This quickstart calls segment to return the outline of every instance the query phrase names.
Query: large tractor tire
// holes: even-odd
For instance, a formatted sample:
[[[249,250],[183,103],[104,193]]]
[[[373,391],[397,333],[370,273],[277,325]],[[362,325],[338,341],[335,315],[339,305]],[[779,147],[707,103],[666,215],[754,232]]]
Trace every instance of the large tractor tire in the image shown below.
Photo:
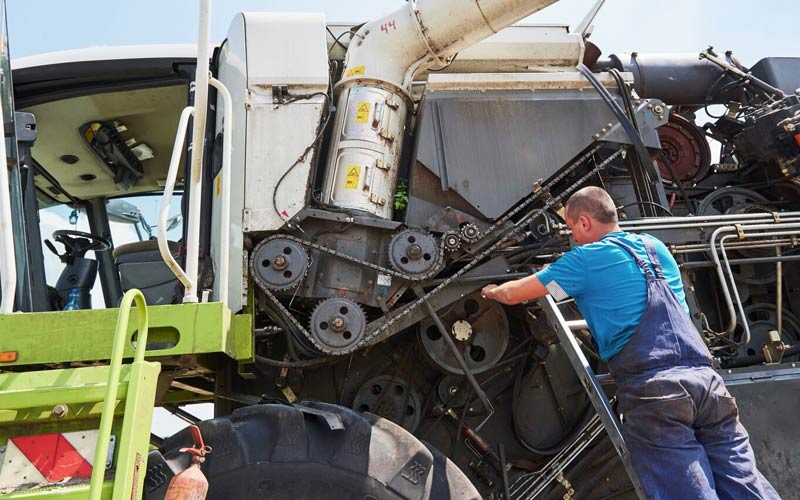
[[[291,499],[356,499],[360,500],[413,499],[417,500],[480,499],[477,490],[456,466],[439,452],[431,450],[400,426],[371,414],[359,414],[347,408],[311,401],[300,406],[273,404],[251,406],[237,410],[232,415],[198,423],[206,444],[212,448],[201,468],[209,483],[208,500]],[[166,439],[158,450],[149,453],[144,499],[162,499],[172,476],[189,465],[190,457],[178,449],[192,446],[192,438],[187,428]],[[338,415],[344,428],[333,430],[324,413]]]

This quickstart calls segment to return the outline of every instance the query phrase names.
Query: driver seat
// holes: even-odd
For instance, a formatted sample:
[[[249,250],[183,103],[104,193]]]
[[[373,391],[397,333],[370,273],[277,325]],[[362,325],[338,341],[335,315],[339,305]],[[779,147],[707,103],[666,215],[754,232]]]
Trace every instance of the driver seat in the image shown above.
[[[123,292],[136,287],[143,292],[148,305],[165,305],[179,302],[179,294],[176,284],[177,279],[160,254],[157,240],[147,240],[117,246],[112,254],[120,275],[120,280]],[[178,243],[173,241],[168,241],[169,250],[175,259],[179,261],[180,247]]]

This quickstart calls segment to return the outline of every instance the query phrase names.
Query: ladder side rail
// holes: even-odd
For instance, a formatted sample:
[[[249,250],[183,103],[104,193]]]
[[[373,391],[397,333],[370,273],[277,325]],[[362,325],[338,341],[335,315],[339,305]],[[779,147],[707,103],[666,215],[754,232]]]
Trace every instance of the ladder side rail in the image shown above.
[[[125,293],[120,305],[109,368],[109,378],[105,398],[103,402],[101,418],[93,462],[92,474],[90,479],[89,496],[90,500],[100,500],[105,470],[100,464],[104,464],[110,440],[111,430],[116,403],[125,344],[128,340],[128,325],[132,306],[135,300],[137,310],[138,330],[135,358],[135,363],[142,364],[146,347],[148,328],[148,313],[144,296],[138,289],[131,289]]]
[[[554,325],[560,342],[565,351],[600,418],[626,470],[638,497],[642,499],[646,498],[626,445],[623,438],[619,423],[602,388],[570,328],[569,324],[559,309],[557,304],[549,294],[540,300],[546,313]]]

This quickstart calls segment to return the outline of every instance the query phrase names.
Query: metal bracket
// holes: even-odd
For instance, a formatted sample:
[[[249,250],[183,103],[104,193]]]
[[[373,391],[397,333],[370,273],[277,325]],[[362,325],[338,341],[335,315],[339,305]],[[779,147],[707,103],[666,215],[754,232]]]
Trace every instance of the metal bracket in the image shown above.
[[[341,418],[338,414],[305,406],[301,404],[295,403],[292,406],[304,413],[321,417],[326,423],[331,430],[344,430],[345,427]]]
[[[780,337],[780,333],[776,330],[770,330],[768,333],[770,341],[761,347],[765,358],[765,363],[768,365],[781,363],[785,350],[790,347],[784,344]]]

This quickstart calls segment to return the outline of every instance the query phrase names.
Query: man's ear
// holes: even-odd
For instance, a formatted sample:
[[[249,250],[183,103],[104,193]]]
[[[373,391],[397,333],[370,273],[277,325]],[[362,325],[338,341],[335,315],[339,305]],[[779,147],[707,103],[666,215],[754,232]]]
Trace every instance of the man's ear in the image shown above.
[[[592,221],[589,217],[584,214],[582,214],[579,218],[579,222],[582,226],[585,231],[590,231],[592,227]]]

